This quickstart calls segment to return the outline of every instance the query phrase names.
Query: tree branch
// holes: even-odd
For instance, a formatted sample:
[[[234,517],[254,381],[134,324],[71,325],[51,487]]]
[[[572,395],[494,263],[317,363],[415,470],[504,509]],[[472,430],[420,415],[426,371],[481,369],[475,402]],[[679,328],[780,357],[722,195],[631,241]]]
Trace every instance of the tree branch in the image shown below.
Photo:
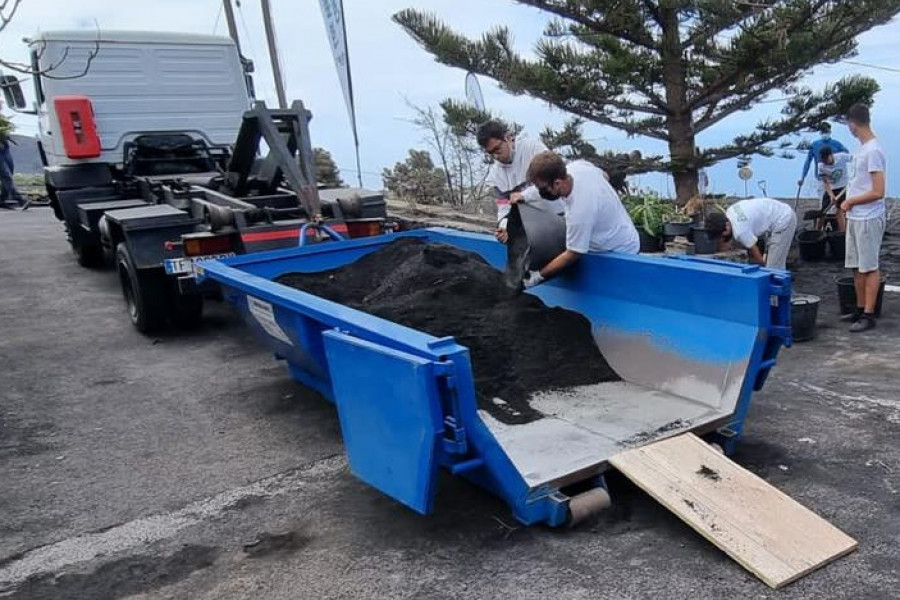
[[[515,0],[519,3],[537,8],[571,21],[579,23],[597,32],[612,36],[629,42],[635,45],[654,51],[658,49],[654,39],[645,29],[638,32],[632,31],[622,28],[616,28],[609,25],[605,19],[599,21],[591,18],[582,13],[577,12],[572,8],[579,8],[571,3],[556,0]]]

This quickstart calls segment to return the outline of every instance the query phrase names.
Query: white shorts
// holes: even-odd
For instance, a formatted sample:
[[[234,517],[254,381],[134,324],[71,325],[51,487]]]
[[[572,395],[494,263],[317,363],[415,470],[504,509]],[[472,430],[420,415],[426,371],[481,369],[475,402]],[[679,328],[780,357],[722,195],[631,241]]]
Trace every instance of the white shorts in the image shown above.
[[[845,267],[857,270],[862,273],[872,272],[879,269],[879,255],[885,228],[885,220],[883,216],[867,219],[847,219]]]

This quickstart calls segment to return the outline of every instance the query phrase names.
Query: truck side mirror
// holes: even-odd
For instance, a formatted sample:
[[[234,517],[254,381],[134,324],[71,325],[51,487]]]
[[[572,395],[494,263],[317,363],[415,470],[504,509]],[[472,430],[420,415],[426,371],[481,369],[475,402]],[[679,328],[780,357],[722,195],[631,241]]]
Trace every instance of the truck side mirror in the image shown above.
[[[26,110],[28,107],[22,90],[18,78],[12,75],[6,75],[0,74],[0,88],[2,88],[4,98],[7,104],[11,109],[19,111]]]

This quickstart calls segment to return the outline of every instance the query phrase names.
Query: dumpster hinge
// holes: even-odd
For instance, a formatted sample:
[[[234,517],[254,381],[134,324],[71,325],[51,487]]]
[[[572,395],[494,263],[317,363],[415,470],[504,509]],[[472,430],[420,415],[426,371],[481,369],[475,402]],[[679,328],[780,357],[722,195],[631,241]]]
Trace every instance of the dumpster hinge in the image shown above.
[[[442,405],[444,429],[443,438],[443,449],[447,454],[463,455],[468,452],[466,433],[459,415],[459,409],[457,379],[454,373],[454,366],[452,362],[447,361],[435,363]]]

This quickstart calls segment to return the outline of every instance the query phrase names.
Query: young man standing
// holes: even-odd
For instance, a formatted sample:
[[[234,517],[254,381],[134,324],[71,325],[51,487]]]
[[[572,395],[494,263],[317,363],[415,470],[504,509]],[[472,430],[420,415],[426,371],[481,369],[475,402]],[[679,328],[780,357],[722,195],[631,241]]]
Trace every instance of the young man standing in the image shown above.
[[[476,134],[478,144],[494,161],[489,170],[486,181],[494,196],[498,211],[496,237],[502,244],[508,241],[507,226],[507,219],[512,204],[520,201],[533,202],[541,200],[537,190],[526,181],[526,173],[531,160],[538,154],[548,150],[541,141],[530,139],[526,134],[522,133],[515,137],[508,133],[504,125],[496,121],[488,121],[481,125]]]
[[[822,199],[822,206],[821,210],[822,216],[819,220],[819,229],[824,229],[826,212],[833,204],[835,207],[839,230],[843,233],[846,229],[846,215],[840,207],[849,177],[849,170],[851,155],[845,152],[834,153],[830,147],[826,147],[821,150],[817,176],[822,180],[825,189]]]
[[[562,200],[565,207],[566,237],[566,249],[539,271],[530,271],[524,283],[525,288],[532,287],[555,275],[576,262],[586,253],[608,251],[632,254],[638,254],[640,245],[638,233],[621,201],[601,170],[587,161],[579,160],[566,165],[560,156],[548,151],[539,154],[532,160],[527,172],[527,180],[535,186],[541,197],[547,200]]]
[[[855,104],[849,109],[846,117],[851,134],[858,139],[861,145],[853,155],[852,171],[846,197],[841,206],[847,213],[847,226],[845,267],[853,270],[858,310],[844,319],[853,322],[850,332],[862,332],[875,327],[875,310],[880,283],[879,254],[885,227],[886,161],[882,146],[871,129],[869,107],[863,104]]]
[[[771,198],[753,198],[733,203],[724,214],[718,211],[707,216],[705,225],[709,239],[734,240],[747,249],[750,262],[771,268],[784,270],[797,223],[796,215],[792,207],[785,203]],[[759,250],[757,243],[761,236],[766,236],[766,256]]]

